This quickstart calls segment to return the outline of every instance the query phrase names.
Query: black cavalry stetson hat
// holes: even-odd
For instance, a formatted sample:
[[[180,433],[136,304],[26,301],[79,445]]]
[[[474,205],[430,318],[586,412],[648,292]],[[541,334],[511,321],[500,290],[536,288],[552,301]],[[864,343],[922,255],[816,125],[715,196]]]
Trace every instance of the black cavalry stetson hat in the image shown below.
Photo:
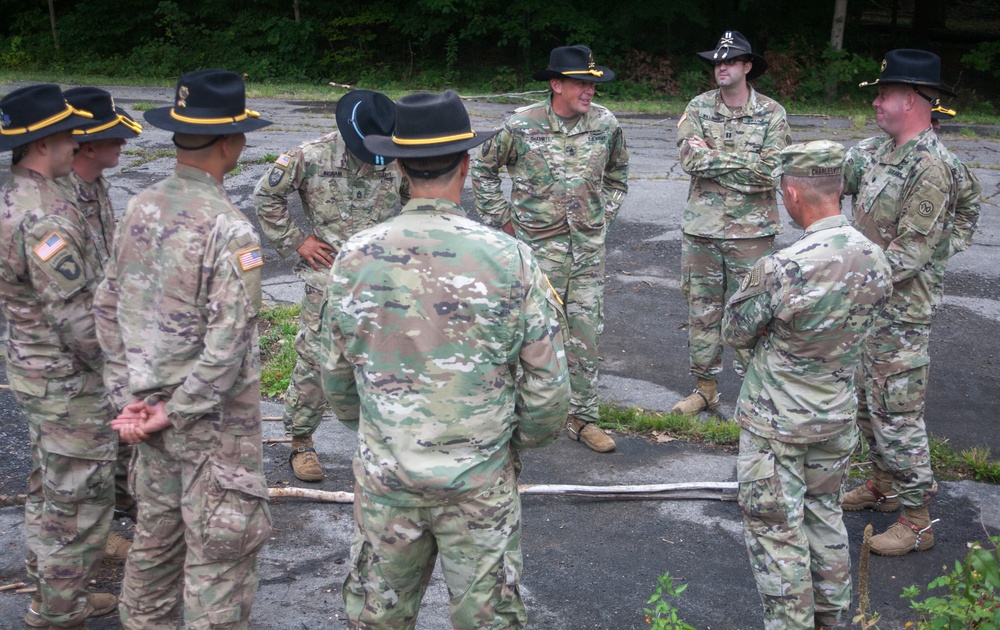
[[[595,65],[592,51],[588,47],[581,45],[556,47],[551,51],[548,68],[537,71],[533,74],[533,79],[540,80],[571,78],[600,83],[611,81],[615,78],[615,73],[606,67]]]
[[[696,53],[701,58],[710,65],[714,65],[721,61],[742,56],[750,57],[752,67],[746,78],[749,82],[762,75],[767,69],[768,65],[764,57],[753,53],[749,42],[739,31],[726,31],[719,40],[715,49]]]
[[[364,146],[364,138],[370,135],[390,136],[395,129],[396,109],[395,104],[386,95],[366,90],[355,90],[344,95],[337,104],[336,113],[337,126],[344,141],[350,151],[366,163],[376,165],[385,165],[394,159],[374,154]]]
[[[59,87],[53,84],[39,84],[16,89],[0,100],[0,150],[4,151],[13,149],[54,134],[90,124],[92,117],[89,111],[77,109],[68,103]]]
[[[467,111],[458,94],[450,89],[441,94],[415,94],[403,97],[396,104],[396,125],[393,135],[369,135],[364,140],[365,147],[373,153],[392,158],[416,158],[433,157],[462,152],[479,145],[495,135],[500,129],[484,132],[473,131]]]
[[[144,118],[153,126],[172,132],[197,135],[224,135],[249,132],[268,126],[272,122],[260,118],[259,113],[246,109],[245,86],[242,78],[236,73],[215,69],[188,72],[178,80],[173,105],[145,111]]]
[[[935,54],[928,51],[912,49],[896,49],[886,53],[881,65],[881,73],[879,78],[873,81],[860,83],[859,87],[873,86],[891,84],[903,84],[932,87],[948,95],[956,96],[952,90],[941,83],[940,58]]]
[[[141,134],[142,128],[124,109],[115,106],[112,95],[103,89],[88,86],[69,89],[63,93],[67,101],[73,107],[91,112],[95,118],[87,125],[73,130],[74,137],[80,144],[105,139],[127,139],[134,138]]]

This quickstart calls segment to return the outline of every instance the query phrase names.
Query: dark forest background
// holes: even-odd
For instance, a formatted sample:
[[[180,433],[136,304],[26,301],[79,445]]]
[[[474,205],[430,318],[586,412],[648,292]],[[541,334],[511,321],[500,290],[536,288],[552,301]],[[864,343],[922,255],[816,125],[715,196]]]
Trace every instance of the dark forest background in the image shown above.
[[[842,50],[830,45],[835,2],[719,0],[243,0],[0,0],[0,61],[5,76],[44,72],[136,79],[170,79],[195,68],[220,67],[245,73],[251,82],[338,82],[376,87],[388,84],[425,89],[456,85],[498,92],[537,88],[529,73],[546,65],[549,50],[556,45],[583,43],[593,48],[598,63],[614,68],[621,79],[602,90],[619,99],[690,95],[705,87],[708,74],[692,52],[711,48],[725,29],[740,30],[769,61],[772,69],[758,81],[758,88],[783,100],[806,102],[867,100],[871,94],[857,91],[857,82],[876,78],[882,54],[891,48],[912,47],[933,50],[942,56],[944,80],[959,89],[959,105],[996,113],[1000,97],[1000,1],[848,0]]]

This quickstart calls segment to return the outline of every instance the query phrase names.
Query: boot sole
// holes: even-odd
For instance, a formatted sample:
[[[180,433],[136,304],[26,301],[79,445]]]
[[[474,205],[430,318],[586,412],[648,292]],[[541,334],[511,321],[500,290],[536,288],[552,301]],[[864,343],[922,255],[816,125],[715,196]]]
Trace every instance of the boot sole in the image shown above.
[[[913,549],[912,547],[902,550],[882,551],[878,550],[873,547],[871,548],[871,552],[884,557],[900,557],[914,551],[920,551],[920,552],[929,550],[933,548],[933,543],[929,546],[923,547],[919,549]]]
[[[898,503],[894,505],[885,503],[876,506],[873,502],[872,504],[866,504],[858,506],[853,506],[849,507],[846,505],[842,505],[842,509],[845,511],[861,511],[868,510],[885,513],[898,511],[899,507]]]

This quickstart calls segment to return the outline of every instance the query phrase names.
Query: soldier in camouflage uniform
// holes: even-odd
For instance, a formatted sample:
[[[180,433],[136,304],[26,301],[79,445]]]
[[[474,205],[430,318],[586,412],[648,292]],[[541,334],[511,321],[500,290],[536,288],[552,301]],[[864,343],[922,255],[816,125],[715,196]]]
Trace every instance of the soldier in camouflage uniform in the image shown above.
[[[594,424],[599,420],[598,397],[598,340],[603,327],[606,236],[628,193],[628,152],[621,127],[611,111],[592,102],[596,84],[613,80],[615,72],[595,64],[590,48],[579,45],[552,49],[548,68],[534,73],[535,80],[548,80],[552,91],[546,101],[520,109],[506,121],[496,138],[483,144],[473,161],[472,177],[476,208],[487,224],[501,228],[531,246],[541,266],[563,303],[568,324],[566,341],[572,396],[566,435],[601,453],[614,450],[615,442]],[[510,202],[505,200],[501,189],[500,170],[506,168],[514,183]]]
[[[87,594],[84,589],[98,572],[111,525],[114,505],[114,464],[118,437],[108,424],[113,415],[101,378],[104,360],[95,335],[91,304],[102,271],[98,247],[84,217],[54,181],[70,173],[77,144],[71,130],[91,123],[91,113],[73,108],[56,85],[35,85],[13,91],[0,101],[0,150],[12,150],[11,182],[3,189],[0,240],[4,247],[0,262],[0,307],[9,327],[6,343],[6,372],[10,387],[27,419],[32,454],[25,511],[26,570],[39,587],[23,619],[31,627],[83,628],[84,618],[104,614],[116,607],[117,599],[111,594]]]
[[[527,620],[518,585],[522,573],[520,501],[516,485],[519,450],[551,443],[567,415],[570,390],[557,301],[527,245],[467,218],[458,203],[469,166],[467,150],[493,138],[493,133],[473,132],[459,95],[449,90],[441,95],[417,94],[398,101],[395,135],[367,137],[364,144],[375,153],[398,157],[414,196],[399,215],[354,236],[343,246],[334,263],[320,327],[328,358],[323,367],[324,390],[340,421],[358,430],[359,445],[353,463],[355,478],[355,534],[343,593],[349,628],[412,629],[438,553],[451,598],[451,620],[456,628],[522,628]]]
[[[845,194],[857,194],[853,221],[857,228],[885,251],[893,272],[893,295],[875,325],[863,356],[864,383],[857,423],[868,441],[873,477],[844,496],[844,509],[891,511],[903,505],[903,516],[885,532],[872,538],[871,550],[879,555],[897,556],[933,547],[934,537],[927,505],[936,492],[923,416],[930,357],[928,351],[931,322],[943,295],[944,274],[956,227],[955,217],[959,186],[951,166],[956,162],[931,129],[931,110],[943,88],[940,82],[940,58],[926,51],[904,49],[887,52],[879,80],[861,85],[876,85],[880,91],[874,102],[878,124],[890,137],[874,152],[874,163],[861,179],[849,172],[845,180]]]
[[[110,184],[103,174],[104,169],[118,167],[121,149],[129,139],[137,137],[141,132],[141,128],[124,109],[116,107],[110,93],[97,87],[77,87],[63,93],[72,107],[91,112],[95,119],[87,126],[73,131],[80,147],[75,156],[71,173],[57,182],[63,187],[66,198],[73,200],[86,221],[101,264],[99,274],[103,279],[103,266],[109,257],[114,234],[115,216],[109,194]],[[128,487],[128,473],[133,447],[121,439],[118,446],[115,476],[115,496],[116,514],[136,520],[136,503]],[[130,542],[111,531],[104,558],[124,562]]]
[[[258,584],[256,555],[272,531],[262,459],[257,317],[261,303],[261,247],[251,224],[228,199],[222,184],[224,174],[235,168],[249,132],[271,124],[245,108],[244,84],[239,75],[218,69],[188,73],[179,79],[174,106],[146,111],[145,118],[153,126],[172,131],[178,159],[174,174],[137,195],[128,205],[95,306],[100,341],[108,358],[107,380],[111,396],[124,412],[111,423],[125,441],[138,444],[133,480],[139,504],[139,517],[122,587],[121,620],[126,629],[175,628],[180,621],[183,597],[184,626],[190,630],[214,628],[246,628]]]
[[[806,231],[797,242],[756,262],[726,306],[722,327],[725,342],[752,351],[734,417],[742,427],[737,472],[747,548],[764,609],[765,628],[772,630],[807,630],[837,626],[841,613],[851,606],[849,541],[840,506],[851,455],[857,442],[856,413],[856,375],[864,340],[891,291],[891,271],[882,250],[849,225],[840,212],[844,147],[828,140],[788,146],[780,154],[781,187],[789,216]]]
[[[762,75],[767,67],[766,59],[753,53],[747,39],[736,31],[726,31],[713,51],[697,53],[702,60],[714,66],[714,75],[719,88],[692,98],[678,124],[677,141],[682,169],[692,177],[682,224],[682,292],[689,307],[688,330],[691,374],[697,378],[696,390],[673,406],[672,412],[690,414],[718,408],[719,400],[717,376],[722,370],[723,348],[720,327],[727,294],[731,296],[756,260],[772,251],[774,238],[781,228],[775,189],[778,181],[771,176],[780,150],[790,142],[785,111],[777,102],[756,92],[748,82]],[[738,350],[735,368],[742,375],[747,353]]]
[[[305,282],[305,293],[301,304],[300,329],[294,344],[298,357],[286,394],[283,417],[286,433],[292,437],[290,461],[295,477],[305,481],[321,481],[324,475],[313,445],[313,435],[322,418],[326,405],[320,380],[321,354],[316,331],[319,325],[320,309],[333,259],[346,240],[355,233],[378,223],[398,212],[401,194],[406,197],[402,177],[393,161],[364,149],[363,138],[370,134],[391,135],[395,122],[395,105],[382,94],[360,90],[351,92],[340,99],[336,111],[338,129],[280,156],[259,182],[254,192],[254,202],[263,231],[283,258],[296,251],[301,257],[295,268],[295,274]],[[288,198],[294,191],[299,194],[305,214],[313,228],[309,235],[297,226],[288,212]]]

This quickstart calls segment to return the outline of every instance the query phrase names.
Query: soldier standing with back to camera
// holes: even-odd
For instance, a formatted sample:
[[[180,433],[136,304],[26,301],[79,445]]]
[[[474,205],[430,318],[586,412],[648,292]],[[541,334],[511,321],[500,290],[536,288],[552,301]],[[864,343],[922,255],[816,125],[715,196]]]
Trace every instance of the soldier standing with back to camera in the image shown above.
[[[363,140],[368,135],[391,135],[395,124],[395,106],[389,98],[376,92],[357,90],[344,95],[337,104],[336,115],[338,129],[281,155],[259,182],[254,192],[254,200],[262,230],[283,257],[296,251],[301,257],[294,271],[305,283],[295,347],[298,357],[285,397],[283,417],[286,433],[292,436],[290,460],[294,476],[303,481],[322,481],[323,471],[314,448],[313,436],[321,421],[326,405],[320,377],[321,355],[320,341],[316,336],[324,292],[329,280],[329,269],[337,252],[349,237],[396,214],[408,197],[403,178],[392,159],[372,153],[364,147]],[[294,191],[299,194],[305,214],[311,225],[312,233],[306,233],[295,224],[288,211],[288,198]]]
[[[542,268],[564,306],[567,321],[566,344],[572,395],[566,435],[600,453],[614,450],[615,442],[599,428],[598,371],[599,362],[598,343],[603,327],[606,237],[628,193],[628,151],[622,129],[611,111],[592,102],[598,84],[614,79],[614,71],[595,64],[592,52],[584,45],[557,47],[551,51],[548,68],[534,73],[533,79],[548,81],[552,92],[545,101],[519,109],[505,123],[496,137],[484,143],[474,158],[471,172],[477,211],[490,226],[503,229],[531,246]],[[504,199],[499,172],[506,168],[514,182],[510,203]]]
[[[458,202],[469,170],[468,150],[490,140],[493,134],[473,131],[461,98],[450,90],[441,95],[417,94],[399,99],[397,123],[393,136],[369,136],[364,143],[374,153],[397,157],[414,196],[399,215],[352,237],[335,259],[327,292],[321,331],[327,348],[323,387],[339,419],[358,431],[358,448],[353,461],[355,480],[355,530],[348,575],[342,588],[349,628],[394,630],[413,628],[438,555],[447,584],[452,624],[457,628],[522,628],[527,620],[521,593],[521,506],[516,483],[519,450],[553,442],[566,416],[570,391],[556,299],[527,245],[466,217]]]
[[[0,220],[0,305],[7,323],[6,372],[10,388],[27,419],[32,461],[25,507],[26,571],[38,587],[23,621],[31,627],[84,629],[84,619],[109,613],[118,604],[115,596],[104,593],[86,594],[88,583],[98,572],[111,526],[114,507],[114,473],[118,438],[109,423],[114,416],[101,376],[105,361],[97,340],[91,306],[101,274],[102,263],[88,222],[55,180],[70,174],[77,145],[71,130],[91,124],[94,116],[69,104],[56,84],[23,87],[0,99],[0,150],[12,150],[11,182],[4,188]]]
[[[257,554],[272,532],[266,479],[263,472],[257,322],[261,301],[261,249],[253,226],[228,198],[222,183],[225,174],[234,169],[246,144],[246,133],[271,124],[246,108],[245,87],[239,75],[218,69],[187,73],[178,81],[173,105],[146,111],[144,117],[152,126],[172,132],[178,158],[173,174],[133,197],[123,217],[105,277],[94,303],[101,345],[108,358],[107,382],[110,395],[123,411],[111,424],[125,441],[138,445],[134,476],[139,516],[122,586],[121,619],[125,629],[176,628],[182,619],[187,629],[246,628],[258,585]]]
[[[765,628],[788,630],[810,630],[835,627],[851,602],[851,576],[848,538],[840,506],[851,457],[857,442],[856,414],[857,408],[856,376],[864,341],[891,291],[891,273],[883,251],[850,225],[840,210],[844,147],[828,140],[788,146],[779,155],[780,185],[789,217],[806,231],[794,244],[758,260],[726,306],[722,327],[726,343],[752,352],[734,416],[741,428],[737,473],[747,549],[764,610]]]
[[[893,294],[877,321],[866,345],[862,362],[864,391],[860,394],[858,423],[868,443],[873,477],[844,496],[844,510],[895,511],[902,504],[904,514],[884,532],[871,538],[871,550],[880,555],[897,556],[933,548],[934,536],[928,505],[938,489],[932,471],[924,415],[929,367],[929,344],[932,320],[943,296],[944,273],[956,230],[957,182],[952,172],[950,152],[942,145],[931,127],[931,113],[940,93],[952,94],[940,82],[940,57],[924,50],[902,49],[886,52],[879,79],[861,84],[878,88],[874,104],[878,126],[890,136],[875,152],[872,166],[859,181],[845,180],[845,194],[857,194],[853,220],[856,227],[885,251],[893,272]]]
[[[727,295],[732,295],[756,260],[772,251],[774,239],[781,227],[776,194],[777,180],[771,176],[780,150],[791,141],[784,108],[772,99],[758,93],[749,83],[767,70],[767,60],[753,52],[749,43],[740,32],[726,31],[714,50],[697,53],[701,59],[714,67],[714,76],[719,88],[692,98],[678,124],[677,139],[682,169],[692,177],[682,223],[682,291],[689,308],[688,324],[690,372],[698,380],[695,390],[671,409],[676,413],[691,414],[718,408],[720,398],[717,379],[722,370],[723,343],[720,326]],[[741,376],[747,359],[745,351],[738,350],[735,368]]]

